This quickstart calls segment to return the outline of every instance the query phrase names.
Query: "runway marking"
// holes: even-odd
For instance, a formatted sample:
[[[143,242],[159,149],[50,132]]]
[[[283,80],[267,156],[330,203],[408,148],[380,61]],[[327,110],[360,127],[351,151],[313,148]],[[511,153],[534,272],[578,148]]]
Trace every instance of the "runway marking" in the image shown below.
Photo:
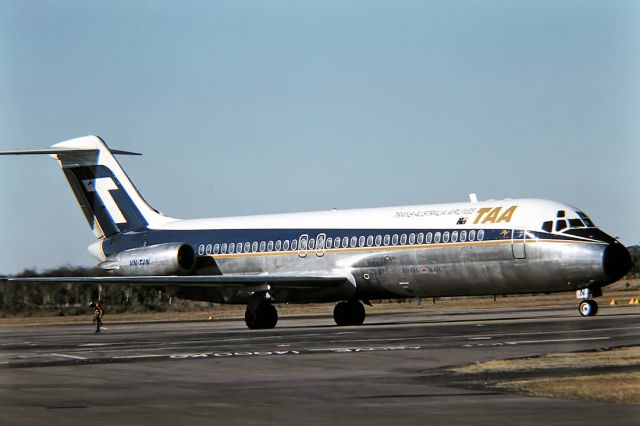
[[[80,344],[77,346],[82,347],[94,347],[101,346],[114,345],[118,343],[88,343],[86,344]]]
[[[492,340],[492,337],[486,336],[480,336],[476,337],[469,337],[468,340]]]
[[[61,357],[74,359],[81,360],[85,360],[88,358],[78,356],[61,354],[55,353],[51,353],[50,355]]]
[[[550,343],[567,342],[584,341],[603,340],[607,340],[611,338],[607,336],[605,337],[578,338],[558,339],[536,340],[523,341],[511,342],[505,342],[506,344],[511,345],[527,344]]]
[[[159,354],[148,354],[144,355],[138,355],[120,356],[116,356],[110,358],[112,359],[137,359],[150,358],[154,358],[167,357],[167,355]]]

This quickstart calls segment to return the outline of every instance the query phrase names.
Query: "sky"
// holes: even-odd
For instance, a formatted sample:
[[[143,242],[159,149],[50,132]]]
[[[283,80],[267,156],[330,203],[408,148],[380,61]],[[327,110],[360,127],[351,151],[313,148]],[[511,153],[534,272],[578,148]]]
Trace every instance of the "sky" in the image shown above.
[[[38,148],[91,133],[102,136],[111,147],[144,153],[143,157],[120,157],[121,164],[149,203],[172,217],[190,218],[465,201],[473,191],[482,199],[535,197],[566,202],[586,211],[599,227],[631,246],[640,240],[640,1],[541,0],[365,1],[182,1],[0,0],[0,149]],[[16,273],[28,267],[43,270],[63,265],[95,265],[85,248],[95,240],[55,161],[45,157],[0,157],[0,274]]]

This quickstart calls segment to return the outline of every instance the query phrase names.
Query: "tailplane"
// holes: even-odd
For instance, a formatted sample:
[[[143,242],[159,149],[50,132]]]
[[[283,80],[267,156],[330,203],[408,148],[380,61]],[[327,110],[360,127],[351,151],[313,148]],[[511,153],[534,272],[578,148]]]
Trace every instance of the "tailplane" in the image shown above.
[[[111,150],[99,136],[85,136],[55,144],[49,149],[0,152],[3,155],[48,154],[58,161],[67,180],[96,237],[100,239],[122,232],[141,230],[147,227],[153,227],[172,220],[151,207],[142,197],[114,156],[114,154],[141,155],[127,151]]]

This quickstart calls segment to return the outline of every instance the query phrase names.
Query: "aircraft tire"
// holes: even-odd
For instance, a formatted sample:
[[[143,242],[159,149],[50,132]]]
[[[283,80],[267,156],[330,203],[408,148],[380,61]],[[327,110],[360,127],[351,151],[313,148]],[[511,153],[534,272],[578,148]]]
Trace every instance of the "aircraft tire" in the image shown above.
[[[585,300],[581,301],[578,307],[579,313],[580,311],[581,316],[586,317],[594,316],[597,314],[598,308],[597,302],[593,300]]]
[[[274,329],[278,321],[278,316],[277,309],[270,303],[265,301],[260,303],[253,309],[246,308],[245,317],[245,321],[249,329]]]
[[[341,301],[335,306],[333,315],[336,323],[339,326],[362,325],[364,321],[366,314],[365,308],[361,302],[356,300],[352,300],[348,301]]]

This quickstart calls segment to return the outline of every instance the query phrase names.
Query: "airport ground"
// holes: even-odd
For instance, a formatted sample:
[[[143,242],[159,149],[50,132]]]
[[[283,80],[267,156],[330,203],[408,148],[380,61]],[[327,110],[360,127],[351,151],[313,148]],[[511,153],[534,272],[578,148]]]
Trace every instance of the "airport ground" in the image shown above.
[[[559,383],[564,379],[584,380],[579,385],[604,395],[612,390],[598,392],[599,381],[620,389],[631,380],[631,395],[638,392],[637,378],[640,367],[636,346],[640,345],[640,305],[628,305],[629,298],[640,296],[633,290],[615,289],[600,299],[601,311],[593,318],[580,318],[571,295],[544,306],[558,296],[539,296],[535,305],[525,295],[517,298],[473,298],[429,303],[383,304],[391,307],[371,309],[363,327],[336,327],[330,317],[330,307],[313,306],[311,315],[287,315],[287,306],[280,307],[282,317],[276,329],[250,331],[239,318],[218,318],[193,320],[107,321],[104,333],[93,335],[90,322],[19,324],[3,319],[0,323],[0,408],[3,424],[298,424],[511,424],[640,424],[640,407],[631,399],[604,398],[600,401],[591,400],[589,395],[535,396],[525,384],[547,379]],[[607,305],[619,290],[616,306]]]

